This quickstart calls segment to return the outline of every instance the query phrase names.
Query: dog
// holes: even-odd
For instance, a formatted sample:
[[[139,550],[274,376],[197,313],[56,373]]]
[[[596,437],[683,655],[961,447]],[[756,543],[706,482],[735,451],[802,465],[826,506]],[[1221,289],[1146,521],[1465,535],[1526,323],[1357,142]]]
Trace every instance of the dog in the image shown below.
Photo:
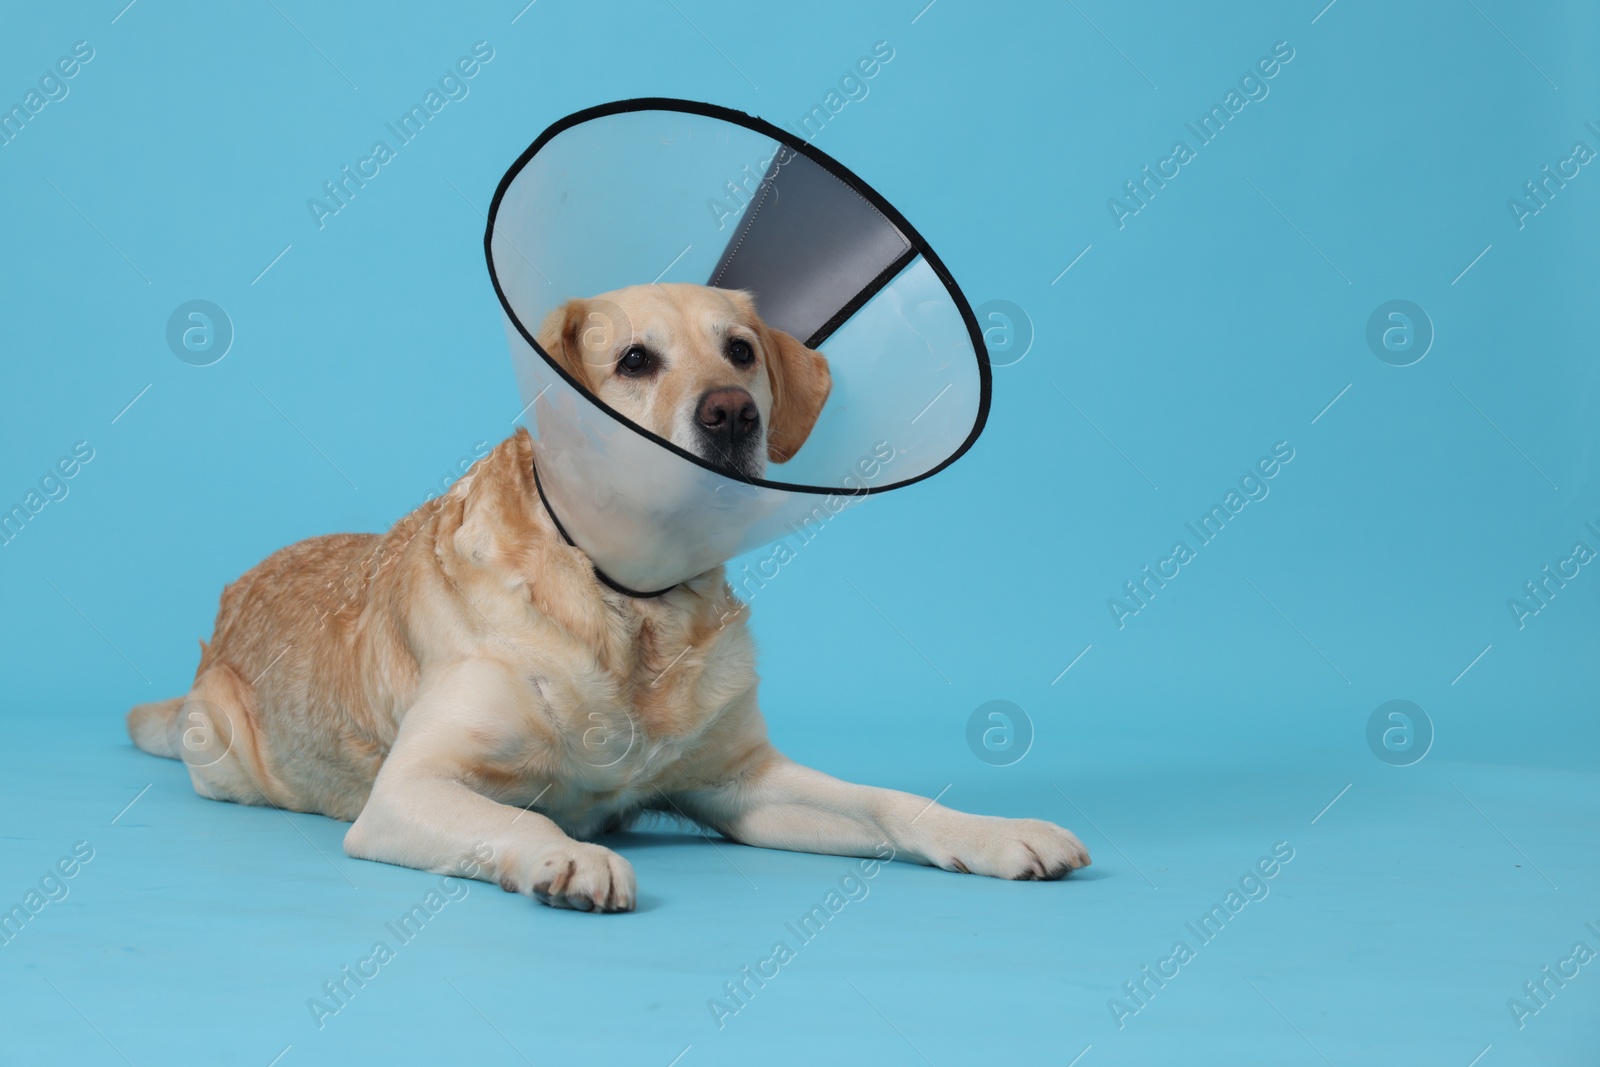
[[[896,857],[955,871],[1012,879],[1057,879],[1091,861],[1079,839],[1051,822],[962,814],[921,796],[842,782],[785,758],[769,742],[757,699],[756,658],[746,614],[718,566],[652,598],[631,597],[602,583],[588,557],[565,541],[537,493],[530,434],[522,428],[478,461],[446,494],[411,512],[386,533],[313,537],[274,553],[227,588],[188,695],[132,708],[129,735],[144,752],[185,761],[196,792],[208,798],[318,813],[352,823],[343,840],[349,856],[488,881],[552,906],[594,912],[630,911],[637,901],[635,873],[622,855],[589,840],[652,811],[678,817],[741,844],[856,857]],[[761,320],[749,293],[685,284],[659,284],[569,300],[550,314],[537,335],[542,348],[598,399],[629,419],[739,477],[757,477],[801,448],[831,392],[825,357]]]

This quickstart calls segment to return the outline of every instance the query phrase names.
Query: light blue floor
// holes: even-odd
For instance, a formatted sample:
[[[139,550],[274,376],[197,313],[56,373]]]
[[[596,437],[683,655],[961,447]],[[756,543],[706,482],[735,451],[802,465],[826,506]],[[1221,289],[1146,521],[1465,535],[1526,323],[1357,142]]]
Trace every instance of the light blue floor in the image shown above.
[[[112,720],[72,726],[70,765],[38,759],[48,737],[9,732],[3,761],[4,807],[29,817],[8,827],[0,868],[44,875],[81,840],[94,854],[0,953],[7,1063],[282,1063],[403,1062],[716,1064],[917,1063],[1147,1063],[1396,1064],[1491,1064],[1596,1062],[1600,966],[1584,967],[1518,1028],[1507,1003],[1564,960],[1578,941],[1600,948],[1600,874],[1600,781],[1592,774],[1429,761],[1407,768],[1333,760],[1284,773],[1186,760],[1180,750],[1098,770],[1026,761],[1001,772],[928,753],[928,776],[886,783],[931,792],[950,779],[944,802],[1002,813],[1044,815],[1076,829],[1096,863],[1061,883],[1006,883],[896,863],[846,887],[855,861],[742,848],[667,826],[611,839],[637,867],[640,910],[616,917],[557,912],[479,882],[443,887],[438,876],[345,858],[339,822],[205,801],[192,794],[181,766],[132,751]],[[1245,883],[1251,898],[1204,942],[1191,930],[1274,846],[1293,855],[1270,879]],[[1194,954],[1140,1005],[1122,990],[1170,957],[1181,940]],[[805,941],[789,928],[833,891],[839,911]],[[739,973],[772,957],[780,940],[793,952],[761,986]],[[434,891],[436,914],[397,935],[399,919]],[[860,749],[836,770],[868,774],[870,757]],[[324,982],[346,980],[344,1004],[324,995]],[[382,940],[393,958],[362,965]],[[377,973],[357,987],[343,966]],[[723,985],[744,980],[742,1004]],[[1122,994],[1121,1027],[1108,1000]]]
[[[1575,541],[1600,555],[1599,169],[1600,117],[1600,10],[1575,0],[978,3],[967,0],[739,4],[726,0],[487,0],[389,5],[96,0],[8,6],[0,33],[0,117],[35,88],[53,95],[0,150],[0,515],[31,499],[25,530],[0,535],[0,909],[39,907],[0,950],[0,1062],[26,1064],[704,1064],[1401,1065],[1600,1065],[1600,962],[1575,964],[1600,942],[1600,566],[1573,567]],[[550,122],[606,100],[664,95],[718,103],[767,118],[847,164],[916,224],[979,312],[996,361],[992,418],[971,452],[930,481],[870,502],[833,522],[752,601],[772,737],[795,758],[846,778],[910,790],[971,811],[1052,818],[1082,836],[1096,863],[1064,882],[1008,884],[897,864],[880,871],[805,944],[787,930],[857,868],[848,860],[744,849],[662,826],[614,841],[639,872],[641,910],[621,917],[558,913],[477,883],[402,943],[387,927],[443,889],[437,876],[344,858],[341,823],[197,799],[181,766],[136,753],[121,732],[127,707],[184,691],[223,586],[282,545],[330,531],[386,529],[511,431],[521,407],[482,253],[483,216],[504,170]],[[331,219],[309,205],[478,44],[495,57]],[[1038,732],[1021,763],[988,767],[966,746],[968,715],[995,698],[1018,702]],[[1395,698],[1424,707],[1437,736],[1421,763],[1390,767],[1367,746],[1368,716]],[[1126,590],[1237,487],[1251,501],[1147,602]],[[203,367],[166,332],[196,298],[222,308],[232,347]],[[1189,932],[1280,841],[1294,853],[1208,943]],[[394,955],[328,1016],[307,1006],[383,940]],[[783,940],[794,956],[737,1006],[723,989]],[[1194,956],[1134,1002],[1123,988],[1171,958],[1180,939]],[[663,264],[700,236],[645,232]],[[1280,448],[1295,453],[1266,484],[1245,477]],[[1177,140],[1197,153],[1171,176]]]

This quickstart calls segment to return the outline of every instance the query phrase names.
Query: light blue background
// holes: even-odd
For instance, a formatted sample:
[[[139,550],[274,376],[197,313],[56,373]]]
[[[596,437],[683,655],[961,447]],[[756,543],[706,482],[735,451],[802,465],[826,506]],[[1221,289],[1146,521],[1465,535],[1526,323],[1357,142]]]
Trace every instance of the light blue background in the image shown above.
[[[591,1062],[1159,1063],[1594,1063],[1600,964],[1585,967],[1519,1030],[1506,1002],[1600,927],[1597,628],[1600,575],[1586,568],[1520,630],[1506,602],[1600,523],[1595,342],[1600,170],[1590,164],[1519,230],[1506,201],[1580,140],[1600,150],[1596,11],[1589,5],[1303,3],[983,5],[957,0],[764,8],[700,1],[335,7],[298,1],[10,6],[0,38],[0,103],[13,104],[79,39],[94,58],[0,155],[0,503],[9,509],[79,440],[96,456],[0,555],[4,637],[0,902],[9,907],[80,839],[96,856],[0,955],[7,1060],[74,1063]],[[482,213],[503,170],[547,124],[582,106],[638,95],[707,99],[792,127],[880,39],[895,56],[815,139],[891,200],[930,240],[975,305],[1009,299],[1031,319],[1031,351],[997,372],[989,430],[947,473],[842,516],[754,599],[768,720],[781,748],[834,774],[935,795],[956,808],[1054,819],[1081,834],[1097,862],[1061,884],[1008,884],[894,864],[719,1031],[706,1004],[852,868],[849,861],[746,849],[666,828],[613,841],[638,867],[641,911],[615,919],[553,912],[480,883],[318,1031],[305,1004],[438,879],[341,855],[342,823],[201,801],[180,766],[136,753],[122,733],[127,706],[184,691],[222,586],[280,545],[322,532],[383,529],[510,426],[519,405],[481,249]],[[1280,440],[1296,457],[1196,560],[1120,631],[1105,604]],[[495,58],[320,231],[304,204],[481,39]],[[1297,850],[1270,887],[1120,1030],[1107,1004],[1280,840]],[[1106,205],[1281,40],[1296,52],[1256,101],[1120,230]],[[180,363],[163,340],[168,314],[194,297],[225,307],[237,332],[230,354],[209,368]],[[1367,316],[1392,298],[1420,303],[1438,334],[1422,362],[1394,368],[1366,347]],[[1389,767],[1366,746],[1367,717],[1391,698],[1417,702],[1437,732],[1421,763]],[[992,768],[967,749],[968,715],[997,697],[1025,708],[1036,736],[1025,759]]]

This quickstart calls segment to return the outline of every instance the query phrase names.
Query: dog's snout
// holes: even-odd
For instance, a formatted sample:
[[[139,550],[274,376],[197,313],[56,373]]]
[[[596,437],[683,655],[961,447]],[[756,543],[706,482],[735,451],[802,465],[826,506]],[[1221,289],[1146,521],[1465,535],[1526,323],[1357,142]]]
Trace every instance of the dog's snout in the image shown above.
[[[709,391],[701,399],[695,416],[703,431],[726,446],[733,446],[745,442],[758,430],[761,415],[752,394],[741,388],[723,388]]]

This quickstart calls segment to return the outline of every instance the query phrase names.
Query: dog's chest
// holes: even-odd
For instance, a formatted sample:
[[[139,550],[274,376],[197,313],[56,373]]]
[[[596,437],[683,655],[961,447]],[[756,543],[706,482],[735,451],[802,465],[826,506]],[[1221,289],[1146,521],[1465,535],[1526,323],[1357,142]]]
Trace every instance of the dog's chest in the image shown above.
[[[695,738],[652,730],[636,708],[614,704],[591,704],[565,719],[553,746],[546,742],[534,762],[545,771],[525,778],[508,802],[548,815],[573,837],[589,838],[609,826],[623,822],[644,807],[659,805],[661,796],[670,795],[686,753]]]
[[[627,650],[626,669],[608,668],[599,656],[589,655],[580,667],[569,658],[569,671],[533,673],[527,680],[532,710],[540,721],[523,738],[538,751],[527,751],[525,766],[537,766],[546,773],[529,776],[520,801],[575,829],[598,828],[616,816],[658,803],[679,784],[686,764],[716,745],[716,735],[733,702],[747,698],[755,681],[753,647],[742,624],[712,632],[696,642],[650,642],[650,635]]]

